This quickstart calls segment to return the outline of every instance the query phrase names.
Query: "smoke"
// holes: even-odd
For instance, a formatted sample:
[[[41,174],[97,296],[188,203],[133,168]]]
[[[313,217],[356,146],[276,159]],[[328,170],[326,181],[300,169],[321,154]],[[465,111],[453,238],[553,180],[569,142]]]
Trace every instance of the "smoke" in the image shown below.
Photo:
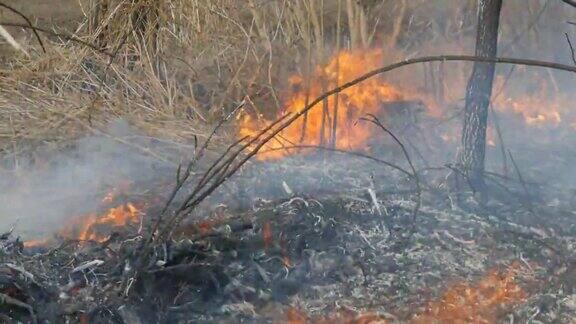
[[[59,230],[70,219],[99,210],[102,198],[113,188],[132,181],[152,187],[158,178],[173,175],[171,166],[141,151],[107,137],[92,136],[77,140],[64,151],[39,153],[36,158],[19,162],[19,166],[0,173],[0,229],[7,230],[15,224],[17,233],[26,238],[34,238]],[[570,104],[575,100],[572,89],[576,88],[576,78],[569,73],[515,67],[511,73],[511,66],[498,66],[498,76],[507,78],[502,96],[514,99],[537,95],[542,101],[531,103],[539,108],[557,106],[565,116],[561,123],[533,127],[521,122],[525,115],[505,107],[506,99],[495,104],[506,149],[512,151],[523,170],[544,179],[552,175],[568,184],[576,179],[573,167],[576,158],[566,154],[565,149],[575,134],[569,119],[575,115]],[[373,186],[397,183],[398,179],[386,178],[385,168],[379,164],[341,155],[329,155],[328,161],[322,154],[313,158],[258,164],[263,168],[242,172],[223,187],[212,201],[233,197],[226,203],[244,206],[257,197],[272,198],[289,195],[293,192],[314,194],[342,189],[343,183],[350,184],[346,189],[363,191]],[[516,1],[504,1],[501,24],[500,56],[537,59],[571,64],[571,56],[565,33],[576,36],[576,28],[568,23],[576,11],[563,5],[560,1]],[[425,3],[407,2],[409,15],[405,19],[397,50],[390,49],[380,66],[407,57],[444,54],[472,54],[474,49],[475,9],[465,1],[448,1],[438,0]],[[458,115],[462,108],[466,82],[471,70],[471,63],[451,63],[409,67],[382,77],[394,84],[432,94],[446,116]],[[414,161],[420,167],[453,162],[455,149],[458,145],[460,121],[455,120],[435,127],[422,126],[413,133],[399,134],[409,148]],[[124,122],[115,122],[106,133],[144,147],[154,145],[145,140],[134,140],[139,135]],[[492,135],[497,145],[488,149],[489,167],[499,171],[503,166],[502,152],[492,123]],[[407,167],[402,153],[384,146],[387,160]],[[431,131],[436,138],[448,134],[454,139],[441,148],[436,140],[431,144]],[[370,155],[385,155],[376,149]],[[493,91],[498,94],[501,89],[497,87]],[[507,170],[513,173],[510,163]],[[546,91],[541,93],[542,84]]]
[[[576,175],[573,167],[575,160],[569,149],[575,142],[576,113],[573,108],[576,97],[573,90],[576,86],[576,75],[567,72],[508,65],[497,65],[497,77],[494,85],[491,118],[489,127],[488,168],[501,173],[505,170],[503,155],[511,151],[525,176],[533,180],[572,186]],[[554,62],[570,65],[574,64],[567,37],[576,45],[576,29],[572,23],[576,20],[576,10],[560,1],[539,1],[511,0],[504,2],[500,20],[499,56],[531,59]],[[423,4],[414,2],[409,9],[410,16],[403,31],[401,40],[402,52],[393,56],[387,63],[409,56],[452,54],[474,54],[476,22],[475,1],[448,1],[436,0]],[[472,63],[435,63],[430,65],[409,67],[391,76],[384,76],[395,84],[418,85],[425,93],[431,93],[445,116],[460,116],[464,105],[465,89],[472,67]],[[456,148],[459,144],[461,119],[457,118],[451,123],[443,123],[439,126],[452,141],[448,145]],[[439,154],[437,160],[430,159],[430,163],[439,164],[455,161],[451,154]],[[511,161],[507,161],[508,176],[514,173]],[[415,143],[421,149],[426,149],[426,145]]]
[[[25,239],[43,237],[59,230],[74,218],[98,211],[102,204],[102,200],[112,188],[124,186],[128,183],[153,184],[159,176],[167,173],[170,168],[167,164],[124,144],[117,142],[114,138],[128,139],[132,143],[144,146],[150,144],[138,139],[137,133],[124,122],[119,121],[111,124],[107,132],[112,137],[86,137],[78,140],[65,149],[54,153],[36,151],[35,158],[19,162],[19,167],[0,173],[0,231],[6,231],[15,225],[15,232]]]

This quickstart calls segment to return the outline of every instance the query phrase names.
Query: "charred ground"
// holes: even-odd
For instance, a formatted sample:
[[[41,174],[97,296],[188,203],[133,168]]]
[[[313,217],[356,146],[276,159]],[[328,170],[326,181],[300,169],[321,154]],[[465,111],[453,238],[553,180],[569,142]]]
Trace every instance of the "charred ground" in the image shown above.
[[[220,322],[356,323],[389,322],[437,323],[538,321],[568,323],[576,318],[574,153],[576,116],[572,110],[574,75],[519,66],[497,66],[487,138],[486,195],[479,195],[455,162],[459,147],[464,95],[472,64],[460,62],[441,62],[414,65],[366,80],[323,100],[289,125],[284,123],[325,92],[384,65],[420,55],[469,53],[474,47],[476,1],[269,1],[160,1],[80,1],[76,7],[51,8],[42,0],[35,6],[11,5],[40,29],[44,50],[19,14],[2,5],[2,24],[21,47],[3,44],[3,67],[0,73],[0,189],[0,225],[7,230],[0,237],[0,316],[7,322],[153,323]],[[564,33],[570,33],[571,14],[562,2],[505,1],[501,20],[500,53],[509,56],[572,64]]]

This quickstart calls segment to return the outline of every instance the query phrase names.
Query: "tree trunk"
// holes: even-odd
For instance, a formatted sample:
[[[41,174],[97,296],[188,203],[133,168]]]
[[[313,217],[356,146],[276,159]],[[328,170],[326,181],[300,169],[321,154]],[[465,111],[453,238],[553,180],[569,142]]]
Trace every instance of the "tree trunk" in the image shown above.
[[[471,186],[477,191],[484,191],[484,170],[486,146],[486,135],[488,112],[492,90],[495,67],[495,63],[484,63],[476,62],[473,67],[473,71],[468,83],[466,97],[464,123],[462,135],[462,149],[460,155],[460,162]],[[502,0],[478,0],[478,17],[477,34],[475,54],[481,57],[495,57],[497,53],[497,45],[500,13],[502,5]]]

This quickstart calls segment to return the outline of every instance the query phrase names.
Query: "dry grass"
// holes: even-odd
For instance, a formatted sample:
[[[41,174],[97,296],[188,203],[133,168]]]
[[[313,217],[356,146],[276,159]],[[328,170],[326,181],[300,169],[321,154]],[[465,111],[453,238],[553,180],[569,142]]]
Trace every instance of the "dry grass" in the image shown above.
[[[249,98],[246,112],[275,115],[281,107],[288,76],[295,73],[309,74],[316,64],[327,61],[335,50],[380,46],[386,51],[387,62],[419,53],[466,52],[470,50],[474,33],[474,1],[435,1],[278,0],[217,0],[81,0],[82,17],[75,22],[75,29],[61,30],[59,26],[47,26],[59,33],[74,34],[80,39],[95,45],[112,55],[113,59],[78,43],[49,35],[44,35],[49,53],[41,53],[31,37],[27,38],[28,57],[15,53],[0,72],[0,153],[5,154],[19,154],[41,143],[57,143],[89,133],[105,133],[108,121],[120,118],[125,119],[145,134],[175,143],[190,143],[194,135],[202,137],[210,126],[245,98]],[[510,9],[525,10],[524,18],[537,16],[541,4],[510,3]],[[444,72],[439,67],[431,65],[423,70],[435,79]],[[517,35],[518,29],[503,27],[503,34]],[[465,79],[466,69],[459,69],[458,79]],[[527,37],[538,37],[534,31],[528,30]],[[232,131],[222,137],[233,136]],[[13,16],[3,20],[14,21]]]

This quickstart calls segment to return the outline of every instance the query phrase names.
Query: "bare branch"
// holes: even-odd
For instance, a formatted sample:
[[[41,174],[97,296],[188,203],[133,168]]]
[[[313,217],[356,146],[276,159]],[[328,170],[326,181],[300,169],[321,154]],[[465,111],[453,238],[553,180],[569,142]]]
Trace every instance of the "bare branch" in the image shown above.
[[[570,49],[571,53],[572,62],[576,65],[576,58],[575,51],[569,36],[568,33],[565,33],[565,36]]]
[[[152,242],[152,238],[156,233],[159,240],[167,240],[171,232],[184,218],[192,210],[239,170],[244,164],[259,152],[266,144],[277,136],[284,130],[326,98],[373,77],[406,66],[421,63],[439,61],[460,61],[514,64],[519,65],[549,68],[559,70],[576,73],[576,67],[557,63],[526,59],[508,58],[493,58],[464,55],[440,55],[422,57],[409,59],[376,69],[324,93],[306,105],[296,113],[283,115],[242,144],[234,153],[230,154],[231,149],[241,143],[244,139],[238,141],[234,144],[214,162],[199,180],[194,189],[184,200],[167,221],[159,233],[151,232],[144,242],[135,267],[134,272],[137,278],[148,262],[150,257],[149,253]],[[190,177],[178,178],[176,188],[183,188],[185,183]],[[413,176],[417,178],[417,173],[412,165]],[[418,211],[419,205],[414,210],[414,216]],[[246,154],[239,158],[244,152]],[[173,193],[172,197],[177,194]]]
[[[12,7],[0,2],[0,7],[2,7],[18,15],[22,18],[28,23],[28,27],[31,28],[38,42],[42,49],[43,53],[47,52],[43,42],[40,37],[36,29],[33,28],[33,25],[30,19],[25,15],[19,11]]]
[[[378,118],[371,114],[367,114],[368,118],[363,117],[359,120],[367,121],[375,125],[392,137],[395,142],[399,145],[413,173],[413,178],[415,182],[417,193],[417,202],[412,212],[412,229],[411,234],[415,232],[416,224],[415,225],[416,220],[421,204],[422,189],[421,188],[421,182],[415,167],[405,146],[395,134],[382,124]],[[392,233],[391,228],[389,233]]]
[[[560,0],[563,2],[571,6],[576,7],[576,0]]]
[[[114,54],[108,52],[91,43],[82,40],[72,35],[68,35],[61,33],[57,33],[53,31],[39,27],[16,23],[4,22],[0,22],[0,25],[5,26],[25,28],[44,33],[57,37],[63,38],[63,39],[77,43],[87,47],[97,52],[101,53],[110,57],[114,57]]]

